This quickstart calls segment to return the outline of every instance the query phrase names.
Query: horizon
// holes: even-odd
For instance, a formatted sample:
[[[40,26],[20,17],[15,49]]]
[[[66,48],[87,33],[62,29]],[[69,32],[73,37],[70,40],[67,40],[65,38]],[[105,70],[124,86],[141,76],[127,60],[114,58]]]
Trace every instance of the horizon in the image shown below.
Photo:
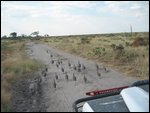
[[[66,35],[51,35],[47,34],[50,35],[47,37],[60,37],[63,36],[61,37],[72,36],[76,36],[89,35],[99,35],[112,34],[119,34],[126,33],[130,34],[131,32],[114,32],[116,33],[101,33],[93,34],[95,33],[91,34],[80,34]],[[133,33],[149,33],[149,31],[144,31],[142,32],[132,32]],[[33,37],[37,37],[36,36],[26,35],[26,34],[24,35],[28,37],[29,36]],[[20,37],[22,35],[17,35],[17,37]],[[37,35],[40,36],[45,36],[43,35]],[[7,36],[7,38],[10,37],[12,36]],[[5,35],[4,34],[4,36],[5,36]],[[2,39],[2,36],[1,37]]]
[[[149,1],[120,1],[122,2],[114,1],[77,1],[64,1],[66,2],[58,1],[31,1],[1,1],[1,37],[5,35],[9,36],[10,33],[15,32],[20,36],[22,34],[28,35],[35,31],[39,31],[39,35],[43,35],[47,34],[51,36],[57,36],[76,35],[93,34],[114,33],[119,33],[130,32],[130,24],[132,27],[133,32],[149,32]]]

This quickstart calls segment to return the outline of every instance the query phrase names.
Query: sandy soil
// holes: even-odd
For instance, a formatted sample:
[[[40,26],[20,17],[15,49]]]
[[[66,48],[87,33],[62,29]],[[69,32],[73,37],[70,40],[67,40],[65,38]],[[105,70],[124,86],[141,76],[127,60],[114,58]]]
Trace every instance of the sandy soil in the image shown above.
[[[86,97],[85,93],[90,91],[104,89],[109,88],[118,87],[131,84],[138,80],[135,78],[127,77],[116,71],[106,67],[106,71],[104,70],[103,65],[104,64],[99,64],[99,72],[101,73],[101,77],[100,78],[97,74],[97,70],[95,64],[95,62],[84,59],[64,52],[50,47],[46,45],[38,44],[37,44],[30,42],[31,43],[27,43],[27,52],[31,58],[36,59],[43,62],[49,70],[47,72],[42,70],[41,69],[42,83],[42,95],[43,93],[42,99],[42,103],[44,103],[46,107],[46,111],[49,112],[68,112],[72,111],[72,105],[74,101],[80,98],[85,97]],[[78,70],[79,66],[78,67],[78,62],[80,62],[81,66],[81,70]],[[75,74],[76,80],[77,81],[73,80],[73,73]],[[62,64],[60,63],[57,68],[56,64],[60,62],[58,61],[62,61]],[[87,79],[87,82],[85,83],[84,79],[84,75]],[[57,80],[56,80],[55,74],[59,75]],[[66,78],[66,71],[68,75],[68,81]],[[54,80],[56,83],[56,88],[54,88]],[[69,68],[68,62],[70,62],[71,66]],[[74,69],[74,65],[76,66],[77,70],[76,70]],[[83,69],[83,64],[86,68],[87,69]],[[64,72],[62,72],[62,67],[64,68]],[[54,63],[51,63],[53,59]]]

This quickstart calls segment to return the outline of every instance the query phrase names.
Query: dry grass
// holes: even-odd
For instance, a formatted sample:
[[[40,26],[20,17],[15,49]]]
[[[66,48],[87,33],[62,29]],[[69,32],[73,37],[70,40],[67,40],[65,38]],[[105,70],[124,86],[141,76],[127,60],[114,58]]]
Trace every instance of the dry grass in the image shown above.
[[[26,74],[24,73],[29,73],[34,71],[38,69],[41,65],[37,62],[27,58],[24,53],[24,47],[25,41],[20,41],[22,42],[15,40],[1,40],[1,53],[3,58],[1,58],[1,111],[11,111],[10,107],[9,106],[11,98],[11,87],[19,78],[24,76]]]
[[[7,89],[5,88],[1,88],[1,109],[2,113],[4,110],[5,112],[10,111],[9,105],[11,96],[10,91],[4,89]],[[3,87],[2,85],[1,87]]]
[[[43,43],[56,48],[63,50],[72,54],[80,56],[89,59],[93,60],[97,62],[102,63],[106,66],[116,69],[128,76],[136,77],[140,79],[145,79],[149,78],[149,42],[149,33],[133,33],[133,34],[132,38],[128,33],[123,33],[119,34],[113,34],[91,35],[86,35],[88,36],[83,35],[77,36],[55,37],[46,38],[42,38],[38,40],[31,40],[37,43]],[[1,43],[1,111],[10,111],[9,104],[11,96],[10,87],[18,78],[24,75],[24,73],[30,72],[36,70],[41,66],[35,61],[31,60],[26,57],[25,56],[23,52],[25,41],[9,40],[2,40]],[[122,45],[124,48],[121,52],[113,49],[111,46],[113,44],[117,45]],[[143,38],[144,42],[140,43],[138,37]],[[132,46],[136,43],[136,46]]]
[[[119,34],[112,34],[94,35],[90,35],[84,36],[86,35],[76,36],[57,37],[53,37],[44,39],[42,39],[38,42],[41,43],[41,42],[50,46],[53,47],[63,50],[72,54],[78,55],[86,58],[91,59],[104,64],[105,65],[111,67],[120,71],[126,75],[126,76],[130,76],[137,77],[140,79],[144,79],[149,78],[149,42],[149,33],[133,33],[132,37],[127,33],[121,33]],[[113,44],[117,45],[121,44],[124,48],[121,54],[120,51],[114,51],[111,46]],[[139,39],[139,37],[143,39],[144,41],[140,43],[139,42],[137,47],[132,46],[132,44]]]

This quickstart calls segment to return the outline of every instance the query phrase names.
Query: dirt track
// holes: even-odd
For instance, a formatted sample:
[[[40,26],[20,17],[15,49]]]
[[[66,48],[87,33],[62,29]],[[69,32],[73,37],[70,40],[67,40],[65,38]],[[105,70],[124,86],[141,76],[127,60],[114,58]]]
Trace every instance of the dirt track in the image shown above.
[[[46,105],[46,111],[49,112],[56,111],[54,112],[59,112],[59,111],[63,112],[67,112],[72,111],[72,103],[76,100],[83,97],[86,97],[85,93],[89,91],[93,91],[93,90],[117,87],[127,85],[129,85],[137,80],[137,79],[124,76],[117,72],[113,70],[106,67],[106,72],[104,69],[102,64],[99,64],[99,72],[101,73],[101,77],[100,78],[97,74],[97,70],[95,64],[95,62],[91,61],[66,53],[62,51],[51,48],[46,45],[30,43],[28,43],[27,46],[28,50],[27,51],[31,58],[36,59],[41,61],[47,66],[48,70],[46,76],[46,77],[41,74],[42,78],[42,84],[43,98],[42,102]],[[56,64],[58,61],[62,61],[62,64],[60,63],[57,68]],[[81,66],[80,70],[78,70],[78,62],[80,62]],[[83,78],[84,76],[87,78],[87,82],[85,83]],[[73,80],[73,72],[76,78],[76,81]],[[55,75],[56,72],[58,76],[58,80],[56,80]],[[65,79],[66,75],[66,71],[68,75],[68,80]],[[55,79],[56,85],[56,90],[53,83]],[[71,67],[67,66],[69,61],[71,63]],[[87,69],[83,69],[83,63],[86,68]],[[74,65],[76,66],[77,70],[74,69]],[[64,68],[64,72],[62,72],[62,67]],[[54,60],[54,62],[52,65],[52,60]]]

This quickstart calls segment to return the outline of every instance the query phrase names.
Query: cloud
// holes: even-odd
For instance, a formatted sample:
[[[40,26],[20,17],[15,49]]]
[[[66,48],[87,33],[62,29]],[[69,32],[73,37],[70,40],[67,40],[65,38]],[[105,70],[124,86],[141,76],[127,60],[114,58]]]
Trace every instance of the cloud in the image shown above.
[[[142,1],[143,2],[137,1],[105,1],[105,3],[104,7],[98,8],[97,7],[97,12],[102,13],[107,13],[111,15],[117,15],[123,17],[142,17],[142,16],[147,14],[149,12],[147,11],[146,11],[149,6],[148,7],[144,7],[146,6],[142,4],[146,3]]]
[[[23,33],[28,34],[29,34],[34,31],[40,31],[40,34],[45,34],[49,33],[51,35],[72,34],[93,33],[108,32],[112,32],[117,31],[115,32],[123,31],[127,30],[121,26],[128,26],[128,24],[132,24],[134,22],[138,24],[139,23],[145,22],[144,26],[145,25],[149,25],[150,24],[146,24],[148,20],[145,21],[145,18],[150,18],[147,16],[149,11],[144,5],[143,7],[143,2],[134,2],[126,1],[122,2],[114,1],[105,1],[101,2],[91,1],[45,1],[40,2],[38,0],[37,2],[33,1],[22,1],[18,2],[14,1],[13,2],[9,1],[1,2],[1,18],[2,22],[1,26],[2,30],[2,34],[8,34],[15,31],[21,34]]]
[[[121,2],[117,1],[105,1],[104,4],[104,6],[99,8],[97,8],[97,11],[101,13],[107,13],[113,15],[120,15],[124,14],[125,11],[126,13],[126,7],[123,6],[125,6],[129,3],[126,1]]]
[[[131,10],[136,10],[141,8],[142,7],[138,4],[135,4],[129,8],[133,9]]]
[[[83,8],[87,8],[91,7],[96,3],[89,1],[56,1],[58,2],[54,1],[50,1],[52,2],[49,2],[49,4],[55,7],[67,8],[70,7]]]
[[[27,2],[21,2],[23,3],[19,2],[2,2],[2,10],[6,10],[5,11],[1,13],[9,14],[11,17],[12,13],[13,15],[17,15],[18,13],[19,12],[26,13],[33,17],[41,16],[46,15],[44,16],[48,15],[52,15],[52,14],[51,13],[55,13],[57,16],[57,14],[61,15],[62,14],[68,13],[70,9],[77,8],[81,8],[83,9],[92,7],[94,4],[93,2],[85,1],[57,1],[59,2],[53,1],[45,1],[40,3],[38,2],[32,2],[33,5],[29,5],[25,3]],[[54,14],[53,15],[53,16],[55,16]],[[39,5],[40,4],[42,5]]]

